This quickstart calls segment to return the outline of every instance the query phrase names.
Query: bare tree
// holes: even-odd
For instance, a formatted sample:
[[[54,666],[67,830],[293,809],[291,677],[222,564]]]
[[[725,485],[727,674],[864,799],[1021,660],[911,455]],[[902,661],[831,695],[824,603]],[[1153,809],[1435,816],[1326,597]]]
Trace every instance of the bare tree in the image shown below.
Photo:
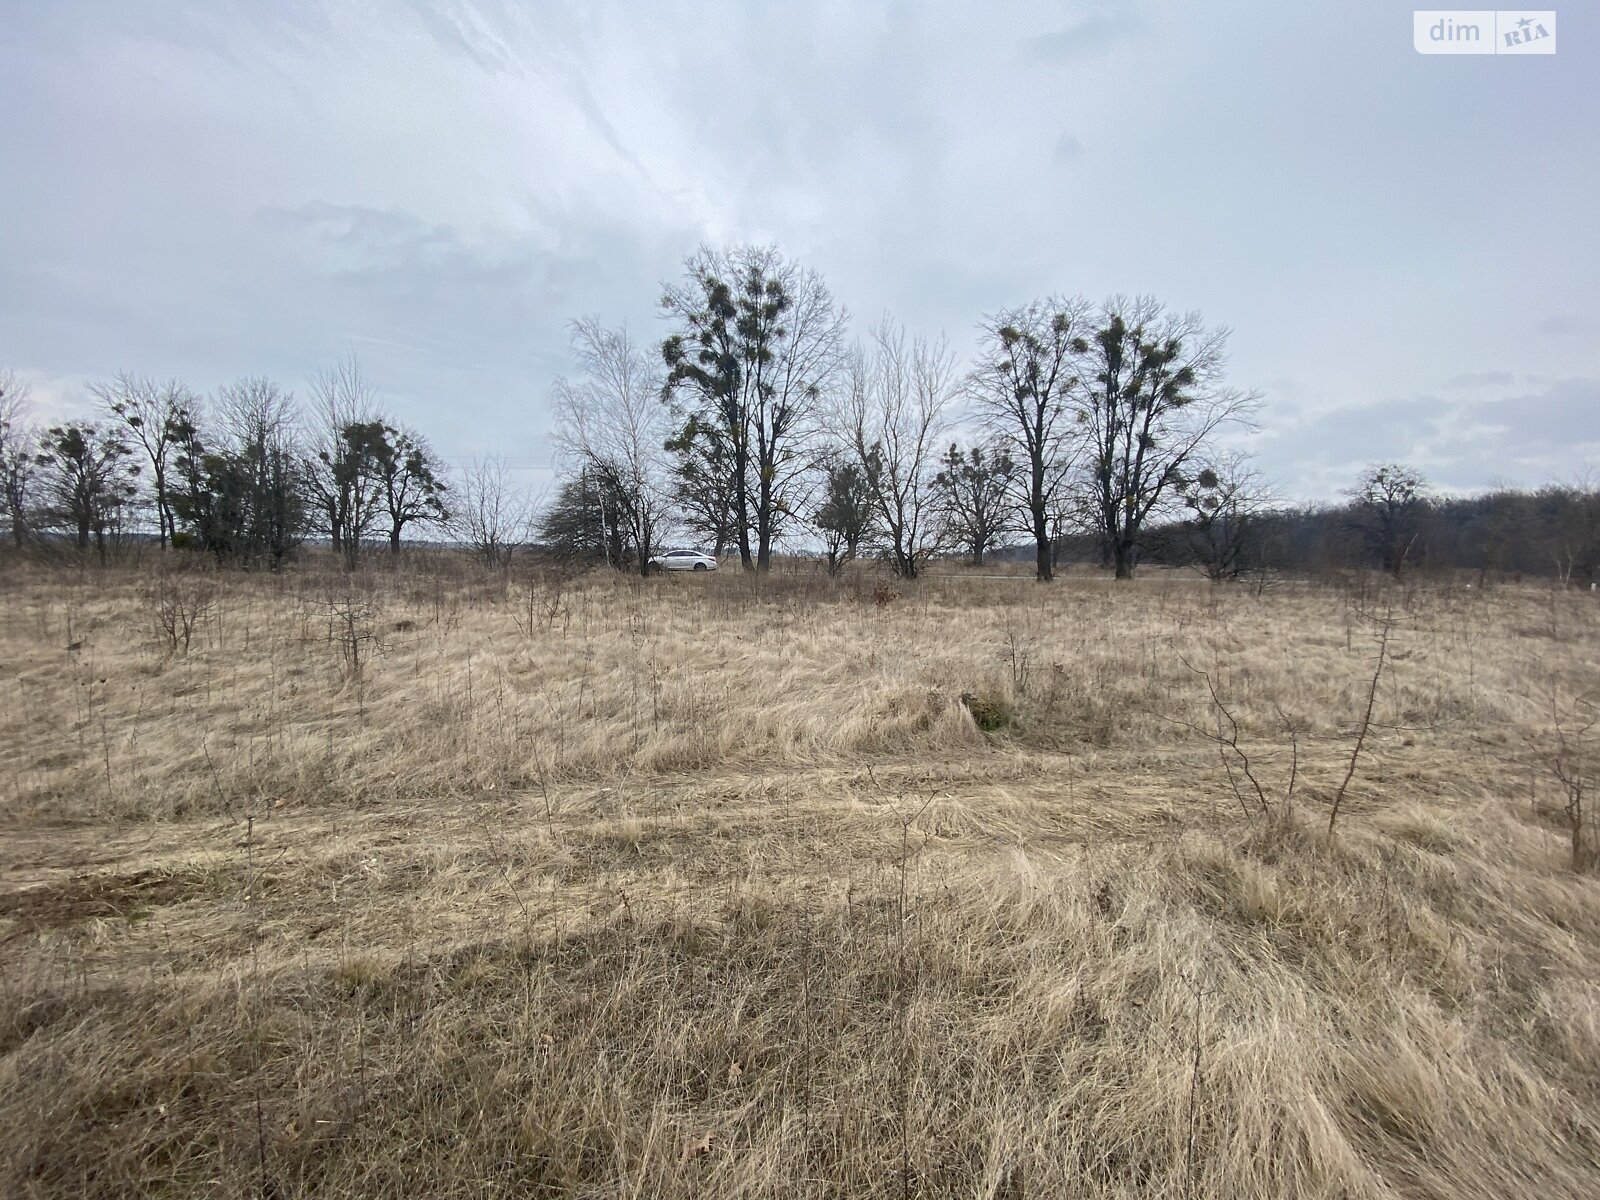
[[[10,369],[0,369],[0,488],[14,546],[21,548],[27,540],[30,493],[37,467],[37,436],[30,419],[27,384],[19,381]]]
[[[557,379],[554,391],[557,443],[578,470],[593,479],[603,494],[614,498],[636,569],[642,574],[649,571],[649,560],[658,550],[657,537],[671,510],[672,478],[666,447],[673,433],[671,416],[659,399],[664,379],[658,358],[635,344],[624,329],[608,330],[593,316],[572,323],[573,347],[582,373],[577,380]]]
[[[1399,575],[1421,531],[1421,520],[1428,506],[1428,484],[1420,473],[1404,464],[1384,463],[1367,468],[1355,487],[1346,492],[1350,499],[1350,526],[1360,535],[1384,571]]]
[[[1021,307],[1004,310],[986,319],[981,326],[985,347],[968,381],[968,392],[987,432],[1007,447],[1018,468],[1012,478],[1012,496],[1036,545],[1036,579],[1046,582],[1054,577],[1054,518],[1062,510],[1070,475],[1082,449],[1078,407],[1079,349],[1091,306],[1083,298],[1052,296]]]
[[[1223,382],[1227,328],[1205,329],[1198,314],[1170,314],[1153,298],[1117,298],[1106,303],[1092,336],[1076,339],[1076,350],[1084,356],[1083,412],[1088,444],[1083,480],[1084,506],[1111,559],[1118,579],[1132,578],[1144,529],[1153,518],[1173,513],[1217,430],[1227,422],[1247,422],[1256,405],[1256,395],[1228,387]]]
[[[451,526],[456,536],[486,566],[492,569],[505,569],[515,549],[527,540],[535,506],[531,498],[513,483],[503,458],[487,457],[472,461],[463,470],[453,491]]]
[[[779,280],[789,300],[783,337],[777,348],[771,386],[758,389],[754,416],[758,569],[769,569],[771,549],[790,521],[799,516],[819,434],[823,397],[831,390],[843,367],[848,313],[835,300],[818,272],[784,263],[773,251],[767,271]]]
[[[887,317],[874,329],[870,346],[857,346],[848,359],[844,422],[876,508],[886,555],[896,575],[914,579],[940,546],[933,469],[945,426],[945,412],[955,390],[954,358],[945,341],[918,338],[908,342],[904,330]]]
[[[358,563],[362,540],[370,533],[381,506],[381,489],[377,477],[374,451],[384,428],[377,408],[375,391],[363,375],[358,358],[352,353],[335,365],[319,372],[312,382],[311,455],[307,460],[309,488],[322,515],[333,548],[350,570]]]
[[[1593,473],[1585,471],[1567,483],[1552,484],[1540,490],[1537,499],[1547,532],[1543,540],[1555,567],[1557,577],[1564,587],[1570,586],[1575,574],[1582,583],[1592,584],[1600,573],[1600,485]]]
[[[185,429],[193,426],[200,399],[176,379],[164,383],[122,372],[109,383],[92,384],[90,388],[107,417],[122,428],[126,439],[141,450],[149,465],[150,499],[157,515],[159,540],[163,547],[170,544],[175,524],[169,475],[177,445]]]
[[[687,281],[665,289],[661,304],[679,328],[661,344],[668,373],[664,389],[683,432],[673,442],[685,452],[697,451],[700,465],[716,464],[727,473],[742,563],[747,568],[768,569],[773,545],[797,511],[808,467],[820,401],[840,367],[847,316],[816,273],[787,262],[774,248],[746,246],[720,253],[704,248],[686,264]]]
[[[964,449],[953,441],[939,462],[940,469],[934,480],[940,514],[951,542],[967,548],[973,566],[983,567],[986,555],[1014,522],[1014,509],[1009,496],[1017,470],[1005,443],[976,444]]]
[[[1202,461],[1181,498],[1189,514],[1182,526],[1182,535],[1195,565],[1214,583],[1240,578],[1251,566],[1252,551],[1259,553],[1262,521],[1277,502],[1273,491],[1243,451],[1231,450],[1209,455]]]

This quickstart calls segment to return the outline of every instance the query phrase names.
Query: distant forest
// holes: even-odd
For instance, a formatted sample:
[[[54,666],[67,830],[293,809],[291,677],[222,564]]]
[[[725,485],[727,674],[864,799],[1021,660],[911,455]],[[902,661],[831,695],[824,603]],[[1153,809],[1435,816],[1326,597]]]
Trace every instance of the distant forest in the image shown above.
[[[1529,490],[1503,489],[1468,497],[1436,497],[1422,484],[1414,497],[1392,497],[1401,503],[1386,503],[1383,492],[1369,485],[1382,468],[1371,468],[1347,503],[1268,508],[1250,515],[1228,533],[1238,545],[1234,573],[1243,576],[1265,572],[1304,575],[1363,569],[1430,572],[1470,572],[1485,581],[1519,577],[1552,578],[1566,585],[1588,587],[1600,580],[1600,485],[1586,479]],[[1213,549],[1217,539],[1191,517],[1152,529],[1145,563],[1203,568],[1219,560]],[[1057,554],[1061,564],[1099,564],[1106,558],[1094,536],[1079,534],[1060,539]],[[1026,558],[1032,549],[1006,553]],[[1400,467],[1400,471],[1421,483],[1420,477]]]

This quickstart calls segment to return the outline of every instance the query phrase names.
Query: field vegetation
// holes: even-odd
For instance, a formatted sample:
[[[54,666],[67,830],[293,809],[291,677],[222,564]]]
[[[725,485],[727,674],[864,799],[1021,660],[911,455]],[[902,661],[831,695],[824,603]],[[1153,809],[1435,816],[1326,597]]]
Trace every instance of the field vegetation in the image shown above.
[[[833,578],[780,563],[770,574],[650,577],[539,567],[470,572],[447,554],[422,552],[360,574],[313,562],[277,574],[17,565],[0,577],[0,1115],[0,1193],[6,1196],[1271,1197],[1581,1197],[1600,1193],[1600,845],[1588,813],[1600,689],[1600,606],[1587,591],[1373,576],[1243,587],[1155,569],[1130,582],[1071,568],[1052,587],[941,568],[900,580],[857,564]]]

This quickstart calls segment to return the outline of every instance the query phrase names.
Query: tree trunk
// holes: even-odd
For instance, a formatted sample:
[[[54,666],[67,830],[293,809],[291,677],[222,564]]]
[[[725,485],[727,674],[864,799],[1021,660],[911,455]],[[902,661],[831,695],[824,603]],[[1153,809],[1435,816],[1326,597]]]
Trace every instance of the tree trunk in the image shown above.
[[[765,453],[757,455],[759,485],[756,498],[757,571],[770,571],[771,547],[774,517],[774,499],[772,493],[772,473],[767,464]]]
[[[747,571],[754,570],[754,563],[747,524],[742,524],[738,536],[738,541],[742,568]]]
[[[750,537],[750,502],[748,480],[748,448],[741,452],[736,451],[733,465],[735,473],[735,516],[737,523],[737,536],[742,568],[747,571],[754,570],[754,565]]]
[[[389,536],[389,541],[391,556],[398,557],[401,546],[401,526],[398,524],[392,524]]]
[[[984,546],[981,542],[974,544],[973,551],[972,566],[979,568],[985,566],[985,550]]]
[[[1131,543],[1122,539],[1117,539],[1113,544],[1113,553],[1115,568],[1115,578],[1119,580],[1131,580],[1134,575],[1134,566],[1133,547]]]
[[[154,481],[158,514],[159,544],[163,549],[170,545],[171,536],[175,529],[175,525],[169,501],[164,469],[155,469],[154,474]]]
[[[1032,520],[1036,546],[1036,582],[1048,582],[1053,580],[1053,548],[1046,516],[1042,502],[1036,502],[1032,509]]]
[[[642,519],[635,524],[632,534],[637,552],[636,568],[641,577],[647,577],[651,574],[650,561],[652,551],[656,548],[654,538],[654,523]]]

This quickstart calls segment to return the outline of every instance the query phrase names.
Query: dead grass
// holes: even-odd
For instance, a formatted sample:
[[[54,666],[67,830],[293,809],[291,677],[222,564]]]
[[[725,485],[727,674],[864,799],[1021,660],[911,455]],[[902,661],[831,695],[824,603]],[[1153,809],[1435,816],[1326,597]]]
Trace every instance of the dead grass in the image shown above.
[[[1373,637],[1342,592],[1294,585],[1258,597],[1156,574],[1126,588],[1079,576],[1042,589],[1024,581],[933,577],[878,605],[871,579],[583,579],[540,608],[528,594],[553,585],[402,572],[347,581],[308,571],[279,578],[220,578],[186,656],[173,654],[131,576],[10,574],[0,639],[13,699],[0,719],[0,1194],[348,1196],[1475,1196],[1595,1194],[1600,1163],[1600,879],[1573,871],[1562,791],[1548,764],[1595,694],[1600,608],[1588,596],[1425,589],[1391,596],[1403,617],[1337,835],[1325,832],[1371,680]],[[1211,740],[1212,700],[1178,655],[1210,673],[1275,804],[1269,818],[1244,817]]]

